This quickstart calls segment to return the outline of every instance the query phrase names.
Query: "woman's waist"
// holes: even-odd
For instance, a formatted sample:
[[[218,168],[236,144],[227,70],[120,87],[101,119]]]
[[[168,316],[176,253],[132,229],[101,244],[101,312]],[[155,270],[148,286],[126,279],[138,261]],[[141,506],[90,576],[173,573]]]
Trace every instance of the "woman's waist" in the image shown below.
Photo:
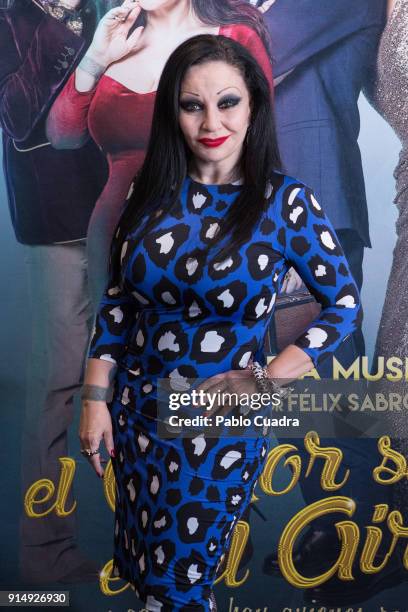
[[[132,183],[142,163],[142,157],[140,157],[134,152],[127,152],[117,156],[108,154],[107,158],[109,166],[109,172],[108,179],[98,200],[98,205],[104,204],[109,207],[118,203],[122,206],[125,202],[131,188]]]
[[[133,339],[129,339],[118,362],[119,368],[129,374],[131,381],[138,385],[146,381],[156,383],[160,380],[167,379],[181,388],[193,380],[200,378],[207,378],[228,371],[245,369],[251,360],[264,364],[266,360],[263,339],[254,337],[248,338],[243,337],[237,343],[225,347],[223,351],[220,346],[211,346],[206,344],[205,334],[198,332],[199,337],[195,336],[182,338],[168,330],[160,336],[154,333],[151,339],[145,339],[145,329],[140,328],[134,335]]]
[[[161,380],[168,379],[181,387],[183,386],[183,381],[205,378],[232,370],[241,370],[246,368],[250,360],[263,360],[258,350],[243,352],[241,359],[237,362],[232,355],[227,355],[222,359],[204,363],[199,362],[190,351],[181,357],[168,360],[158,351],[147,351],[140,353],[127,346],[117,363],[119,370],[127,371],[131,376],[131,381],[138,385],[147,380],[155,384]]]
[[[251,353],[255,353],[262,344],[266,329],[266,325],[260,323],[256,325],[247,326],[242,324],[242,319],[222,319],[209,317],[203,320],[189,320],[184,310],[176,309],[169,311],[144,309],[135,320],[127,338],[125,352],[145,361],[154,356],[160,359],[164,364],[168,363],[192,360],[205,368],[208,364],[225,362],[229,360],[236,363],[237,369],[246,365],[243,361],[248,360]]]
[[[243,422],[247,414],[252,408],[258,416],[269,415],[271,410],[271,400],[259,399],[259,393],[255,393],[249,379],[247,387],[243,383],[242,377],[237,370],[237,385],[233,380],[232,363],[227,363],[214,365],[198,372],[192,378],[192,373],[188,368],[192,364],[173,364],[174,368],[161,374],[151,374],[143,369],[142,364],[134,364],[136,369],[131,371],[120,366],[117,374],[114,400],[118,409],[147,429],[160,426],[162,435],[170,435],[186,434],[190,429],[202,432],[204,427],[210,436],[219,436],[225,425],[227,435],[232,435],[229,425],[250,428],[256,423]],[[229,377],[220,379],[209,387],[206,384],[209,378],[229,370]],[[210,412],[238,417],[238,421],[215,419]],[[260,422],[256,425],[264,425]]]

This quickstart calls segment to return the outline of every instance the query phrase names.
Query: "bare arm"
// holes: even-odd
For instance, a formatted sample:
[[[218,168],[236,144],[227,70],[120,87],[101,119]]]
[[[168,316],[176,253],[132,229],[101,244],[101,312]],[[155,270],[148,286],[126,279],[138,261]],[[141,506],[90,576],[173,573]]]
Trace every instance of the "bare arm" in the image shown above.
[[[80,429],[81,449],[98,450],[102,437],[107,451],[111,457],[114,450],[111,419],[106,401],[99,400],[83,399],[80,423]],[[89,358],[87,364],[84,385],[108,389],[111,385],[116,369],[116,367],[114,363],[100,359]],[[99,477],[103,477],[104,471],[101,464],[100,454],[96,454],[88,458]]]
[[[108,388],[113,381],[116,370],[116,365],[112,362],[95,358],[88,358],[84,382],[84,385],[96,385]]]
[[[392,12],[395,5],[395,0],[387,0],[387,20],[390,17]]]
[[[129,31],[135,22],[139,15],[141,10],[139,3],[133,0],[126,0],[121,6],[110,10],[106,14],[100,22],[96,31],[92,42],[86,54],[85,58],[90,60],[100,67],[100,74],[93,74],[84,68],[86,64],[79,65],[75,74],[75,86],[78,92],[88,92],[94,89],[100,76],[107,68],[111,64],[121,59],[137,48],[143,27],[139,27],[128,37]]]
[[[107,404],[108,399],[98,399],[110,388],[116,372],[117,363],[125,352],[129,334],[137,313],[137,306],[133,297],[128,293],[124,287],[120,287],[111,279],[101,301],[95,323],[90,346],[85,375],[82,407],[79,434],[81,442],[81,448],[96,451],[103,438],[106,449],[111,457],[114,450],[111,419]],[[103,476],[103,470],[99,454],[94,454],[89,460],[98,475]]]
[[[127,38],[129,30],[135,21],[140,11],[139,4],[130,0],[125,0],[124,4],[107,12],[98,25],[92,43],[79,65],[54,103],[48,116],[46,128],[48,137],[52,145],[58,149],[76,149],[84,146],[89,137],[88,126],[88,114],[98,81],[108,66],[129,53],[136,48],[143,28],[138,28]]]
[[[287,381],[296,379],[310,371],[313,367],[313,363],[310,357],[301,349],[295,345],[289,345],[278,354],[268,366],[268,375],[273,378],[279,380],[279,379]]]

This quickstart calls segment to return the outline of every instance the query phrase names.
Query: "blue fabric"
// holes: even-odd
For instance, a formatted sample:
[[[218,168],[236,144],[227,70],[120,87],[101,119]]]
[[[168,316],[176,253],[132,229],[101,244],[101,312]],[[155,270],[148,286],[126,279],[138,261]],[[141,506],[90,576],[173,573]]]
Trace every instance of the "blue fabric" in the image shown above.
[[[266,459],[270,443],[270,427],[262,436],[209,437],[199,433],[195,438],[177,437],[167,440],[158,435],[157,388],[160,377],[180,383],[246,367],[251,355],[263,362],[263,339],[274,310],[275,299],[289,266],[295,266],[305,282],[323,305],[320,315],[296,341],[316,364],[333,352],[359,324],[360,309],[358,291],[332,227],[311,190],[294,179],[277,173],[272,180],[268,206],[246,243],[222,259],[214,257],[218,247],[203,256],[204,247],[212,241],[229,207],[233,205],[243,187],[236,185],[204,185],[186,178],[176,209],[162,215],[155,226],[139,241],[133,233],[127,237],[121,249],[123,281],[121,289],[110,280],[97,315],[89,356],[117,363],[114,398],[110,405],[115,448],[114,468],[117,485],[114,549],[114,573],[130,581],[139,597],[154,611],[163,603],[166,612],[188,610],[211,610],[211,587],[222,552],[226,549],[233,527],[247,506]]]
[[[357,101],[371,65],[375,62],[377,45],[385,22],[386,0],[333,0],[317,3],[313,0],[277,0],[267,12],[265,18],[272,40],[273,71],[275,78],[293,70],[276,88],[275,105],[279,144],[285,171],[310,185],[322,201],[335,229],[354,229],[359,233],[366,246],[370,246],[367,206],[360,152],[357,142],[360,124]]]
[[[273,314],[275,299],[287,270],[294,265],[309,289],[323,306],[322,311],[296,342],[317,364],[333,352],[349,334],[359,327],[361,314],[358,290],[333,228],[311,190],[295,179],[275,173],[273,193],[267,213],[252,235],[251,244],[242,246],[231,264],[227,263],[226,271],[207,269],[200,253],[207,241],[202,239],[204,225],[223,217],[222,212],[239,194],[240,186],[229,186],[224,190],[217,186],[205,186],[186,178],[181,196],[181,210],[164,218],[136,249],[131,235],[124,246],[125,277],[124,290],[109,284],[101,303],[91,344],[90,357],[105,358],[128,365],[129,356],[122,358],[129,343],[140,353],[149,354],[151,350],[160,355],[151,340],[162,324],[160,313],[184,315],[188,300],[194,301],[191,290],[205,300],[206,313],[196,317],[201,327],[216,316],[218,328],[225,326],[225,342],[221,351],[222,359],[217,356],[217,365],[210,360],[196,363],[197,376],[208,376],[219,371],[219,365],[234,366],[234,347],[249,345],[255,350],[262,346],[263,337]],[[221,308],[207,292],[214,287],[214,281],[220,281],[217,286],[236,293],[231,310]],[[189,352],[196,328],[188,318],[189,328],[186,349],[180,352],[179,358],[184,363],[186,357],[194,360],[194,349]],[[147,314],[156,311],[157,318],[148,323],[149,332],[143,345],[138,345],[136,337],[141,325],[146,326]],[[174,303],[172,307],[156,297],[158,290],[167,283],[172,286]],[[173,246],[167,254],[156,253],[160,243],[171,232],[175,237]],[[205,200],[205,216],[196,212],[191,195]],[[197,270],[191,277],[185,269],[189,257],[197,258]],[[322,331],[322,346],[316,346],[309,333],[315,329]],[[266,257],[265,269],[259,269],[258,257]],[[136,269],[138,278],[131,277]],[[135,311],[141,314],[135,319]]]

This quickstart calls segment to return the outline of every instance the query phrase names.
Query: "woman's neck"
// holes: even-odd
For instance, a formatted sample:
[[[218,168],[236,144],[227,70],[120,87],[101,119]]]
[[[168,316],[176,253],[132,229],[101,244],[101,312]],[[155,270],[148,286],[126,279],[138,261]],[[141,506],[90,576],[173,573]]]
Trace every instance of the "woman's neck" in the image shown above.
[[[145,28],[146,34],[154,34],[165,31],[168,33],[172,31],[190,30],[202,24],[193,11],[191,4],[191,0],[173,0],[164,7],[159,9],[146,12],[146,26]]]
[[[196,160],[191,163],[189,170],[189,174],[193,180],[205,184],[224,184],[233,183],[242,180],[242,173],[241,166],[238,164],[231,166],[231,164],[222,164],[212,165],[203,163],[197,160]]]

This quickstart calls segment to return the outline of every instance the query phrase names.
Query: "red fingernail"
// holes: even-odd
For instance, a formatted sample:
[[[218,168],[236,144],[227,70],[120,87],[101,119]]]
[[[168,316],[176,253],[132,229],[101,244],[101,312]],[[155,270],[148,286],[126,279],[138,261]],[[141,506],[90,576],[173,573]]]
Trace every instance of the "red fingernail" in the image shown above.
[[[114,458],[115,458],[115,451],[113,448],[110,452],[110,456]]]

